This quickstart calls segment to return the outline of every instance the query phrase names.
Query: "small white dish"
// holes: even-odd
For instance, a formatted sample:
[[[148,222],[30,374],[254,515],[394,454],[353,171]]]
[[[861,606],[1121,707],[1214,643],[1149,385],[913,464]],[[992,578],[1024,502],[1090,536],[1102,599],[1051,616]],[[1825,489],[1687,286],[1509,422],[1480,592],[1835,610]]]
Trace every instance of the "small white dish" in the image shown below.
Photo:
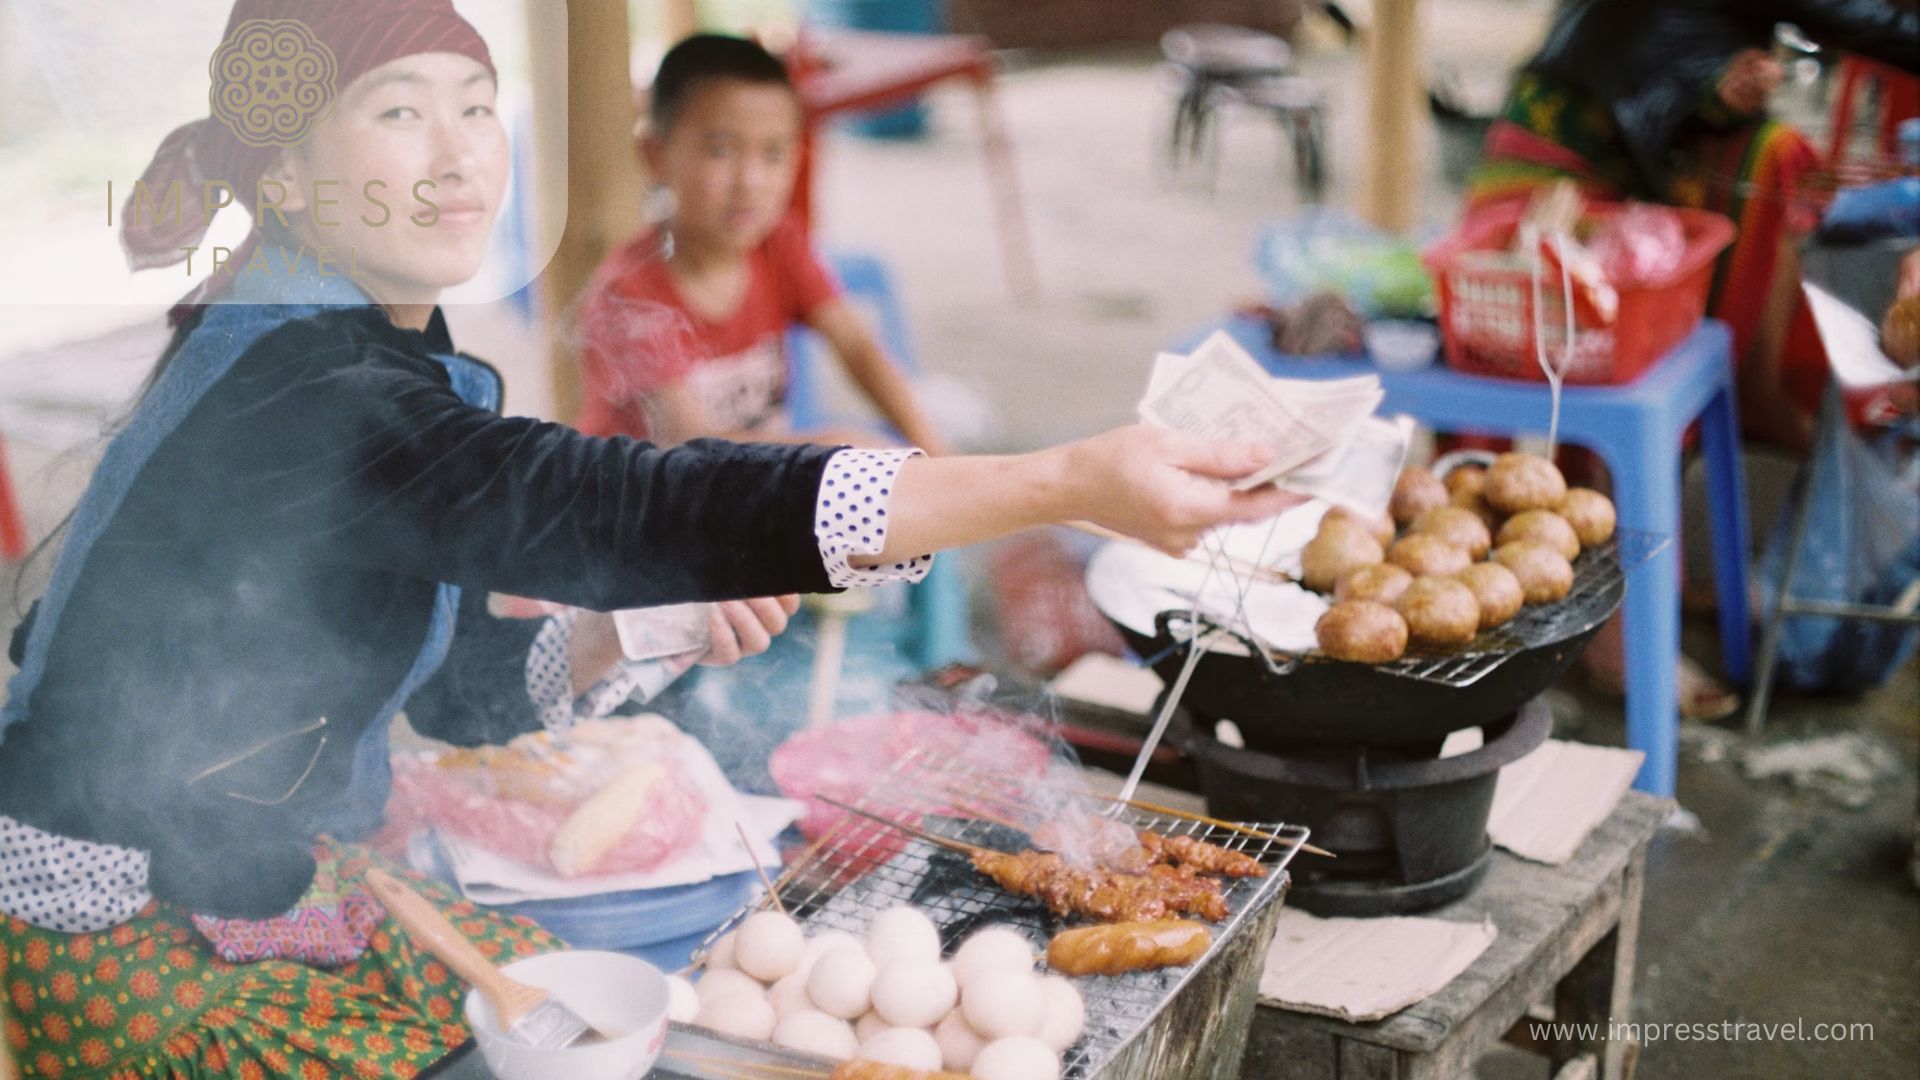
[[[557,1049],[540,1049],[510,1038],[502,1032],[491,1006],[475,991],[468,992],[464,1016],[493,1075],[502,1080],[639,1080],[653,1067],[664,1045],[668,1024],[669,987],[665,976],[644,960],[617,952],[567,950],[519,960],[500,968],[507,976],[547,990],[595,1028],[616,1037]]]
[[[1431,365],[1437,357],[1440,344],[1439,332],[1432,324],[1416,320],[1375,320],[1367,323],[1363,331],[1365,347],[1375,365],[1384,371],[1404,371],[1415,370]]]

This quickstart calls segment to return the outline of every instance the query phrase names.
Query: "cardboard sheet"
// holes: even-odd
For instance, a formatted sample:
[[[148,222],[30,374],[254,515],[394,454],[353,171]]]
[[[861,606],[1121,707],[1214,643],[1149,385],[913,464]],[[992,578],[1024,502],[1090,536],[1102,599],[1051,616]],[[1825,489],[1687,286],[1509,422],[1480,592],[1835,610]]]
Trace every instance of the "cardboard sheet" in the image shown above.
[[[1488,831],[1495,844],[1525,859],[1558,866],[1572,857],[1586,837],[1611,813],[1633,781],[1644,756],[1638,751],[1551,740],[1534,752],[1504,768],[1498,778]]]
[[[1355,1022],[1378,1020],[1427,997],[1453,980],[1487,949],[1498,935],[1491,921],[1476,923],[1419,917],[1351,918],[1320,918],[1293,908],[1280,914],[1278,930],[1268,952],[1258,991],[1263,1004]]]

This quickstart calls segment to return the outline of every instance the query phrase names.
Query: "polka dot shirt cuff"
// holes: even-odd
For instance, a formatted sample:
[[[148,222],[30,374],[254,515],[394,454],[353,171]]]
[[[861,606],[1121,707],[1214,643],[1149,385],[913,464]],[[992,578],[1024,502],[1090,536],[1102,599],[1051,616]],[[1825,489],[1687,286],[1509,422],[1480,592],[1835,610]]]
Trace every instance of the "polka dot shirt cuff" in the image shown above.
[[[870,587],[903,581],[916,583],[926,577],[933,558],[931,554],[865,569],[854,568],[849,560],[861,556],[873,557],[884,551],[892,489],[900,467],[910,458],[922,455],[920,451],[908,449],[872,450],[848,449],[837,452],[827,460],[816,504],[815,533],[828,580],[836,588]]]
[[[581,611],[569,608],[550,617],[533,642],[526,666],[527,691],[544,729],[557,735],[564,734],[581,720],[606,718],[638,692],[649,699],[683,670],[686,665],[673,665],[657,661],[623,661],[592,687],[577,696],[572,693],[572,676],[569,659],[570,640]]]

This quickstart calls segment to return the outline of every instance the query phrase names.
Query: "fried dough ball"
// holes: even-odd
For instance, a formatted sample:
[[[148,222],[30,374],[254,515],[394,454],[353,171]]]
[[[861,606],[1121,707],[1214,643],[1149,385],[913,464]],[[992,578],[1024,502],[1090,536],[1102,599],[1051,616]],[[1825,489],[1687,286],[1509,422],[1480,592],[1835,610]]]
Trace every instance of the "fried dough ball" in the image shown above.
[[[1567,485],[1559,469],[1550,461],[1537,455],[1515,452],[1499,455],[1488,473],[1485,494],[1487,501],[1496,510],[1510,515],[1533,509],[1549,509],[1557,506],[1566,495]]]
[[[1466,568],[1474,560],[1467,552],[1439,537],[1425,534],[1416,534],[1402,538],[1388,550],[1387,560],[1405,568],[1417,577],[1431,575],[1450,575]]]
[[[1401,566],[1383,562],[1360,567],[1350,571],[1339,579],[1335,591],[1336,601],[1359,600],[1370,600],[1391,606],[1414,580],[1412,573]]]
[[[1412,534],[1435,536],[1456,547],[1463,549],[1474,560],[1484,558],[1492,546],[1492,538],[1487,524],[1474,511],[1460,506],[1448,505],[1433,508],[1416,517],[1409,528]]]
[[[1486,479],[1486,468],[1476,464],[1463,464],[1450,469],[1442,479],[1451,499],[1459,497],[1463,491],[1478,494],[1484,491]]]
[[[1901,367],[1910,369],[1920,365],[1920,294],[1899,299],[1886,311],[1881,327],[1881,346],[1886,355]]]
[[[1480,609],[1479,630],[1484,632],[1502,624],[1516,615],[1525,602],[1525,592],[1516,576],[1505,566],[1496,562],[1482,562],[1469,566],[1455,577],[1473,592]]]
[[[1328,523],[1335,522],[1354,525],[1366,531],[1384,547],[1391,544],[1395,536],[1395,524],[1390,516],[1384,515],[1370,519],[1351,509],[1343,506],[1333,506],[1322,520],[1322,530]]]
[[[1334,659],[1372,664],[1387,663],[1397,659],[1405,652],[1410,630],[1405,620],[1394,608],[1374,601],[1354,600],[1336,603],[1316,622],[1316,635],[1322,651]]]
[[[1381,544],[1363,529],[1348,523],[1337,523],[1322,526],[1322,531],[1303,549],[1301,557],[1304,584],[1310,589],[1321,592],[1330,592],[1342,575],[1361,566],[1381,562],[1385,554]]]
[[[1532,541],[1517,541],[1497,547],[1493,553],[1494,560],[1512,572],[1521,585],[1527,604],[1547,603],[1563,598],[1572,587],[1573,573],[1570,563],[1551,547]]]
[[[1582,545],[1574,529],[1564,518],[1551,510],[1528,510],[1510,517],[1501,527],[1497,535],[1498,543],[1503,546],[1512,542],[1531,541],[1543,544],[1555,550],[1570,561],[1578,556]]]
[[[1411,466],[1404,469],[1398,476],[1388,511],[1396,523],[1405,524],[1427,509],[1446,504],[1448,497],[1446,488],[1430,470],[1419,466]]]
[[[1476,469],[1461,483],[1451,489],[1450,504],[1474,512],[1490,530],[1498,525],[1500,516],[1485,499],[1485,471]],[[1450,480],[1459,470],[1449,473]]]
[[[1481,616],[1478,603],[1471,589],[1455,578],[1429,576],[1416,579],[1401,596],[1395,607],[1408,624],[1410,634],[1414,639],[1428,644],[1448,646],[1468,644],[1477,635]]]
[[[1569,490],[1559,507],[1558,512],[1572,527],[1583,547],[1594,547],[1604,543],[1612,537],[1616,527],[1616,511],[1611,499],[1595,490],[1575,487]]]

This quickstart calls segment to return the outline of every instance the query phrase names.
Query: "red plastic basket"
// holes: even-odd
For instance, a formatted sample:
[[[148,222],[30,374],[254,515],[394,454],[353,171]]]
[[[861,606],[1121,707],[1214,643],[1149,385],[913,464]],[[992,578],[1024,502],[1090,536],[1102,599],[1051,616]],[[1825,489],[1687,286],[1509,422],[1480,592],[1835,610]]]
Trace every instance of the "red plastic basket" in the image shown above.
[[[1476,374],[1532,381],[1546,381],[1537,358],[1533,312],[1534,283],[1531,263],[1510,253],[1524,208],[1518,205],[1481,212],[1422,255],[1435,280],[1447,363],[1451,368]],[[1619,295],[1618,315],[1611,326],[1595,325],[1587,318],[1576,318],[1572,361],[1566,366],[1566,383],[1615,384],[1631,382],[1694,330],[1704,315],[1717,255],[1735,239],[1735,225],[1721,214],[1678,208],[1686,240],[1686,254],[1672,275],[1655,280],[1614,283]],[[1559,275],[1542,283],[1544,337],[1549,357],[1557,364],[1565,347],[1566,319]],[[1589,209],[1582,226],[1605,221],[1617,208]]]

